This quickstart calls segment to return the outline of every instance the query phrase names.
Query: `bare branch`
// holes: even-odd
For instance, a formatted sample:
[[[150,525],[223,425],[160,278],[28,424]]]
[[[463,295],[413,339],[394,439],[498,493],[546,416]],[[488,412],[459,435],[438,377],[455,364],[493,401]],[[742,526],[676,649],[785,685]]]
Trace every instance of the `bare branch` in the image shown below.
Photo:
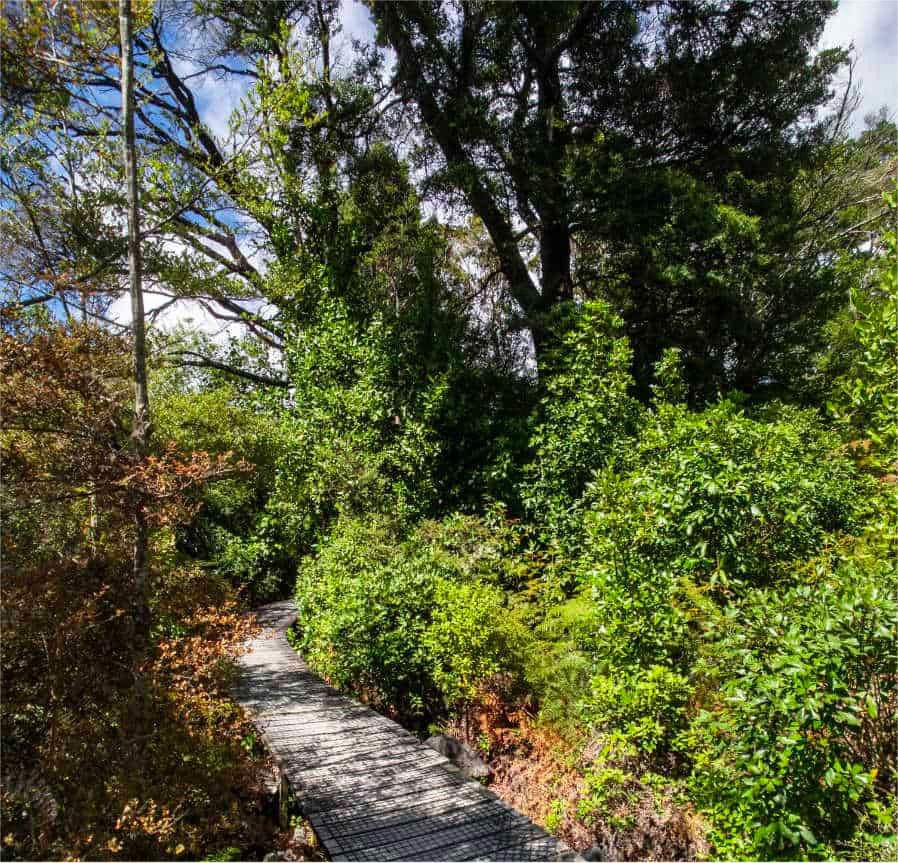
[[[169,352],[168,356],[174,358],[191,357],[196,359],[177,359],[178,364],[182,366],[213,369],[245,379],[249,380],[262,385],[283,388],[288,388],[292,385],[288,380],[259,374],[231,366],[219,361],[190,350],[178,350]]]

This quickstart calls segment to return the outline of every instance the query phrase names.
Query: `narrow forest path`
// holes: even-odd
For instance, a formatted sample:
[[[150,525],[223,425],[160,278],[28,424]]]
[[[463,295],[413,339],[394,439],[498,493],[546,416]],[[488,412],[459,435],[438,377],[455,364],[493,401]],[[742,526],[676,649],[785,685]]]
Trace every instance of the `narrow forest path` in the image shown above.
[[[333,860],[575,860],[575,853],[474,781],[466,780],[449,761],[428,747],[402,727],[323,683],[287,643],[286,631],[295,619],[295,606],[289,601],[272,604],[256,611],[263,630],[250,644],[250,651],[240,659],[241,675],[235,690],[236,700],[246,709],[299,800],[302,812]]]

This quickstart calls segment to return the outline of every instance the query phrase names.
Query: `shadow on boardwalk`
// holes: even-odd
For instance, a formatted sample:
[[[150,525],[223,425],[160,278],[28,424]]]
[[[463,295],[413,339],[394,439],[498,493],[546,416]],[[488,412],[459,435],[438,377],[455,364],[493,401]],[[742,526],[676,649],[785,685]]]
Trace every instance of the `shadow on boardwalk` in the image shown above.
[[[242,672],[234,694],[247,711],[299,800],[304,817],[308,819],[325,849],[336,860],[576,860],[576,854],[474,781],[465,780],[452,764],[392,721],[325,685],[286,642],[285,632],[296,617],[293,602],[281,602],[256,612],[263,629],[240,662]]]

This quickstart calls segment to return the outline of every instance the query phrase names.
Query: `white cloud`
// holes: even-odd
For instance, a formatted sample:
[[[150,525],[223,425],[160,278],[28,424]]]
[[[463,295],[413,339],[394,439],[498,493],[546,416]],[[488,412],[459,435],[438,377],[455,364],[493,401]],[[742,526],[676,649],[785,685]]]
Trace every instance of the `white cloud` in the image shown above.
[[[224,344],[232,337],[246,336],[246,330],[241,324],[224,322],[212,315],[199,301],[181,298],[152,318],[151,328],[163,332],[170,332],[179,326],[185,325],[210,335],[216,342]],[[109,318],[124,325],[129,325],[131,321],[130,293],[125,292],[113,302],[107,313]],[[161,307],[170,301],[170,296],[155,293],[152,289],[144,289],[144,307],[147,314]]]
[[[362,3],[357,0],[343,0],[340,9],[340,20],[345,36],[351,39],[358,39],[364,41],[374,40],[375,32],[375,25],[370,10]]]
[[[191,299],[178,299],[172,303],[172,297],[163,289],[157,291],[153,286],[144,285],[144,309],[150,318],[150,327],[163,332],[170,332],[182,324],[211,335],[214,341],[223,344],[233,337],[240,338],[247,334],[246,328],[240,323],[224,321],[218,318],[207,309],[210,305],[218,312],[224,311],[210,302],[204,303]],[[127,326],[132,321],[130,295],[126,290],[110,306],[107,315],[111,320]],[[177,254],[189,251],[187,246],[177,240],[167,240],[162,244],[165,251]],[[265,315],[268,310],[264,308],[262,301],[247,301],[242,303],[247,310]],[[264,268],[266,264],[264,257],[257,255],[257,262]],[[149,314],[164,306],[168,306],[155,315]]]
[[[198,108],[204,123],[221,142],[229,138],[229,123],[232,113],[249,90],[250,82],[246,77],[229,76],[217,78],[207,75],[197,89]]]
[[[842,0],[835,14],[828,22],[820,43],[820,48],[854,45],[856,51],[857,67],[855,71],[855,82],[860,86],[861,104],[852,122],[856,132],[863,128],[864,115],[877,112],[884,104],[893,115],[898,115],[898,3],[893,0]]]

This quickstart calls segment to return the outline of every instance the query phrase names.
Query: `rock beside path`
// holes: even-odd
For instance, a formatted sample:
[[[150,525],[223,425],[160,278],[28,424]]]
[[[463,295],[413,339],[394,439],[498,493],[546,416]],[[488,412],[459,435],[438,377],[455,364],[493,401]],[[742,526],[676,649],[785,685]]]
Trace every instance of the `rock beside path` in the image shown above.
[[[470,746],[457,739],[447,735],[442,734],[432,736],[425,741],[426,745],[440,753],[454,763],[466,778],[473,779],[486,779],[489,775],[489,767]]]

